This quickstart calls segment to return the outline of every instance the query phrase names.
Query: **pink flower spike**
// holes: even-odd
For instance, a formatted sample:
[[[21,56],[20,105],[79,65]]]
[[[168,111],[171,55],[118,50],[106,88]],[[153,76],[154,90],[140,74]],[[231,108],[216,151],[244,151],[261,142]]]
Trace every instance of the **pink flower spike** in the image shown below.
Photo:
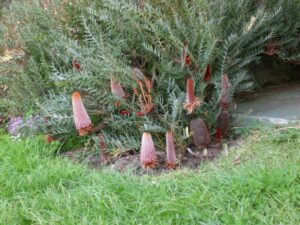
[[[197,98],[195,97],[194,92],[194,82],[192,78],[188,78],[186,88],[186,102],[185,102],[183,107],[187,110],[188,114],[191,114],[193,112],[194,108],[201,105],[201,101]]]
[[[156,164],[157,160],[157,158],[154,145],[151,134],[147,132],[144,132],[142,138],[141,150],[140,157],[140,162],[143,168],[143,169],[154,168]]]
[[[114,94],[116,96],[121,98],[125,98],[125,96],[126,96],[122,86],[121,85],[121,84],[115,81],[114,78],[111,78],[111,90],[112,94]]]
[[[74,92],[72,95],[72,96],[73,116],[76,128],[79,133],[80,136],[83,136],[90,132],[92,129],[92,123],[88,115],[84,106],[79,92]]]
[[[221,82],[221,86],[223,91],[228,91],[229,87],[229,82],[228,75],[227,74],[223,74]]]
[[[222,109],[227,110],[229,106],[230,102],[230,85],[227,73],[222,76],[221,83],[221,90],[220,105]]]
[[[167,159],[166,164],[167,168],[172,169],[174,169],[176,166],[176,161],[177,161],[176,157],[175,148],[174,144],[172,131],[168,131],[166,134],[166,149]]]

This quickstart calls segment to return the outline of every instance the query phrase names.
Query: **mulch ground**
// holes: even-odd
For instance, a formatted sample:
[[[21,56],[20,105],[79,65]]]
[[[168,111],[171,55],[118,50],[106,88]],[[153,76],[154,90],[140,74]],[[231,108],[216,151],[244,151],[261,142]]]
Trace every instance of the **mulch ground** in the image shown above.
[[[67,157],[72,161],[76,163],[80,163],[87,164],[91,168],[96,169],[109,168],[121,172],[128,170],[130,170],[137,174],[158,174],[170,172],[170,170],[165,167],[165,163],[166,155],[164,150],[157,151],[158,162],[155,168],[150,170],[143,170],[139,162],[139,153],[132,151],[126,152],[116,157],[110,158],[110,160],[103,162],[99,154],[92,153],[83,148],[68,151],[61,154],[63,157]],[[209,160],[214,160],[219,154],[222,150],[221,144],[212,144],[205,150],[201,150],[194,147],[189,148],[181,157],[179,156],[180,159],[176,170],[183,168],[196,169],[202,163]],[[227,145],[229,149],[236,146],[241,145],[243,141],[241,138],[236,138],[238,139],[228,141]]]

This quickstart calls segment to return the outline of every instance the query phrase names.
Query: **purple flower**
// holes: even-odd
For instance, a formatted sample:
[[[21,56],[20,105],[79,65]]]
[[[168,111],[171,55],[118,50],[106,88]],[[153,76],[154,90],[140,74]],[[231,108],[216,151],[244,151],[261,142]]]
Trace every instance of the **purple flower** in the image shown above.
[[[9,123],[8,121],[7,129],[9,133],[13,136],[17,136],[18,134],[18,130],[23,124],[23,119],[20,117],[11,117]]]
[[[27,130],[27,131],[29,130],[32,132],[36,131],[38,127],[38,124],[37,124],[40,118],[39,116],[31,116],[26,120],[25,120],[21,117],[11,117],[9,123],[8,121],[7,130],[12,136],[16,137],[20,137],[24,131]],[[23,129],[23,132],[22,131]]]

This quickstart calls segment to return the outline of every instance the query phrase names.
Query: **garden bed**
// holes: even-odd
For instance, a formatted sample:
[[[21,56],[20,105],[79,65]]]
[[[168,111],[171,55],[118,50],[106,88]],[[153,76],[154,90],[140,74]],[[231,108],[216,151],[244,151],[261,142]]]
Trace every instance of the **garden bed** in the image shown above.
[[[117,171],[122,172],[129,170],[133,171],[136,174],[158,174],[167,173],[173,170],[171,170],[166,168],[165,164],[166,154],[163,150],[157,152],[157,158],[158,156],[157,164],[155,168],[150,170],[143,170],[140,164],[140,153],[135,151],[130,151],[126,152],[114,157],[111,157],[110,160],[105,161],[101,160],[100,154],[93,153],[87,149],[83,148],[78,148],[65,152],[60,155],[69,159],[74,162],[79,163],[87,164],[90,168],[97,169],[109,168]],[[207,161],[215,160],[222,151],[225,152],[233,148],[242,144],[243,142],[242,138],[239,137],[230,141],[222,146],[218,143],[211,144],[208,148],[201,150],[194,147],[188,148],[184,155],[180,157],[180,162],[175,169],[198,169],[200,164]],[[239,163],[237,158],[237,164]]]

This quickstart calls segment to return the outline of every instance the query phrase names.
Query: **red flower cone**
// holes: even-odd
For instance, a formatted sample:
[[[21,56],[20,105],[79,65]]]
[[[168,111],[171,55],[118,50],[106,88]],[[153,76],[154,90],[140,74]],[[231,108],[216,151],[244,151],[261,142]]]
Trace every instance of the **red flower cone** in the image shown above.
[[[77,60],[73,60],[72,63],[73,68],[74,68],[78,70],[82,67],[81,66],[79,62]]]
[[[221,128],[218,127],[216,130],[216,138],[217,142],[221,142],[222,138],[222,133]]]
[[[211,68],[209,63],[206,68],[205,75],[204,73],[203,81],[208,82],[211,80]]]
[[[76,128],[79,133],[80,136],[83,136],[90,132],[92,129],[92,123],[88,115],[84,106],[79,92],[74,92],[72,96],[73,114],[73,116]]]
[[[176,161],[177,161],[176,157],[175,148],[174,144],[172,131],[168,131],[166,134],[166,149],[167,159],[166,164],[167,168],[172,169],[176,167]]]
[[[131,112],[125,109],[124,109],[120,111],[120,114],[123,115],[129,115],[130,113]]]
[[[191,114],[196,107],[199,106],[200,106],[201,102],[198,98],[195,97],[194,92],[194,82],[192,78],[188,78],[186,88],[186,102],[185,102],[183,107],[187,110],[188,114]]]
[[[126,95],[121,84],[115,81],[114,78],[111,78],[111,90],[112,94],[116,96],[121,98],[125,98]]]
[[[139,111],[139,112],[136,113],[137,116],[140,117],[144,116],[144,113]]]
[[[45,137],[46,144],[47,142],[48,144],[53,142],[54,140],[55,142],[55,139],[52,135],[48,134],[47,134],[43,137]]]
[[[142,166],[144,169],[153,168],[155,167],[157,160],[157,158],[154,145],[151,134],[147,132],[144,132],[142,138],[141,150],[140,157],[140,162]]]
[[[185,66],[189,67],[190,65],[191,67],[192,63],[190,56],[187,54],[185,58]]]

